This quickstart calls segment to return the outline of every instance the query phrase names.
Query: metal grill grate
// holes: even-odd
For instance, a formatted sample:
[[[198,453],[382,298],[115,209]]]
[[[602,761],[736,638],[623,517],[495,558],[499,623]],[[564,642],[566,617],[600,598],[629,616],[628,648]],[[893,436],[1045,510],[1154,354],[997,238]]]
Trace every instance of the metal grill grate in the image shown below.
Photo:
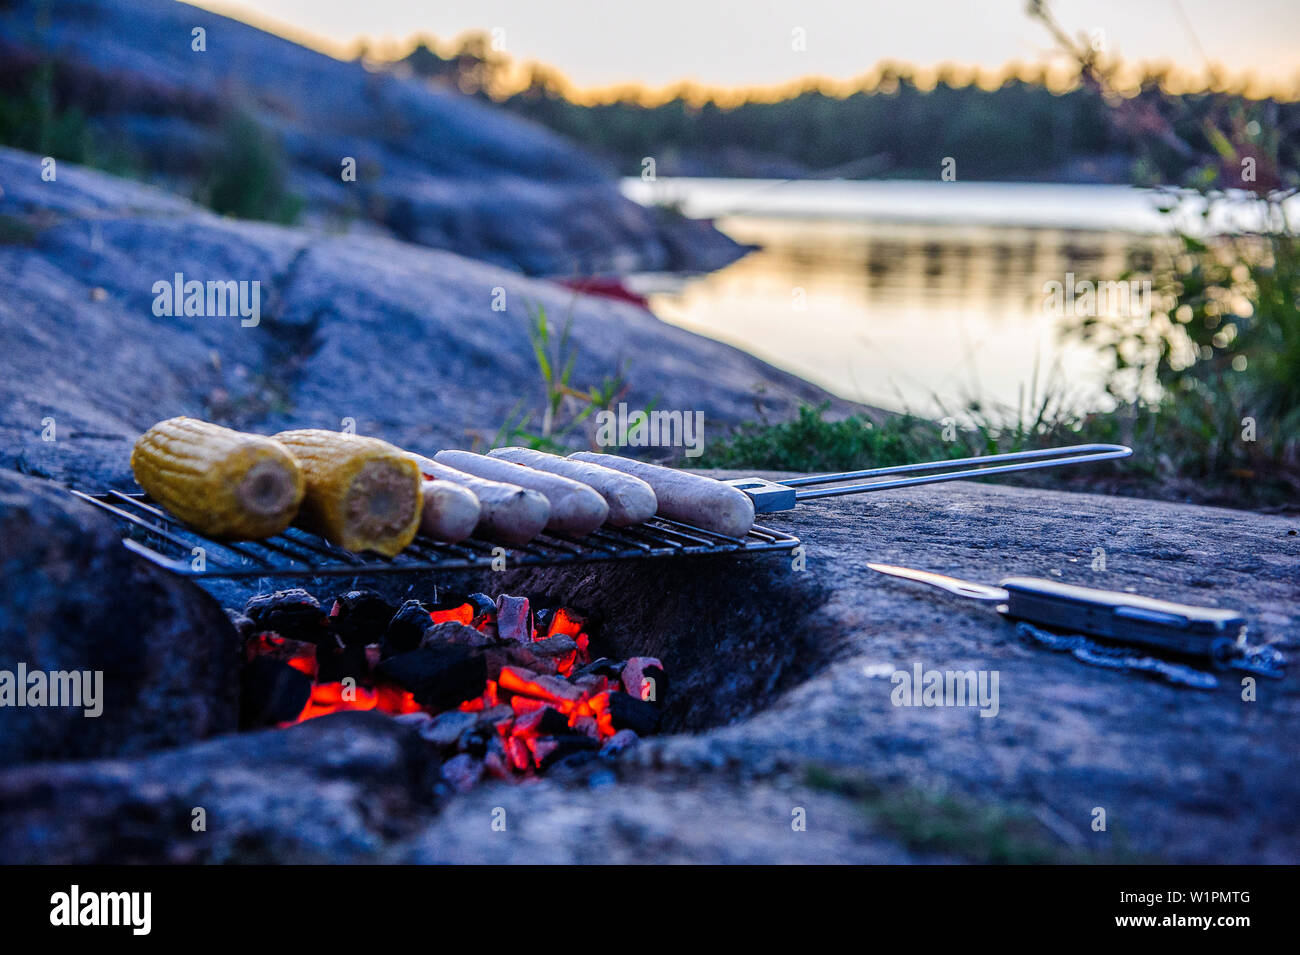
[[[744,538],[733,538],[662,518],[628,528],[604,527],[578,541],[545,533],[524,546],[507,547],[476,537],[453,545],[420,538],[393,559],[372,553],[356,554],[334,546],[317,536],[295,527],[267,540],[252,542],[220,542],[204,537],[143,497],[114,491],[95,496],[74,490],[76,496],[104,510],[124,523],[128,532],[122,543],[129,549],[171,572],[192,577],[348,576],[362,574],[489,568],[504,555],[507,567],[551,565],[685,555],[789,551],[800,544],[798,537],[755,525]]]

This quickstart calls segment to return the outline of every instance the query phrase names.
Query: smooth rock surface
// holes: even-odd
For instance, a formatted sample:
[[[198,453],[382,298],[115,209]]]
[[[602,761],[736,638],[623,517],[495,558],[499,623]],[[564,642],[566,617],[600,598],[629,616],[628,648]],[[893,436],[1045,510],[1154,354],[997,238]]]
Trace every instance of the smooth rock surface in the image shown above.
[[[383,238],[336,235],[221,218],[158,190],[62,163],[56,182],[42,182],[38,157],[0,148],[0,223],[9,222],[18,237],[0,244],[0,336],[0,465],[86,486],[134,487],[127,468],[131,441],[157,420],[182,413],[266,433],[293,427],[343,428],[349,418],[356,429],[425,453],[491,440],[511,416],[543,407],[544,392],[529,336],[532,309],[545,306],[555,330],[570,313],[576,354],[572,383],[582,389],[624,372],[628,408],[701,411],[706,438],[759,413],[789,417],[801,403],[830,400],[826,392],[737,350],[662,322],[640,307],[582,295],[499,267]],[[225,281],[258,282],[259,324],[245,328],[240,316],[155,316],[155,282],[173,283],[178,272],[187,281]]]
[[[133,556],[121,544],[121,531],[112,521],[51,483],[0,470],[0,670],[15,674],[20,664],[32,671],[101,672],[97,716],[87,716],[85,707],[0,705],[0,766],[29,761],[134,755],[235,730],[237,724],[238,640],[224,612],[209,595]]]
[[[132,157],[143,173],[187,196],[202,193],[214,162],[230,148],[224,133],[234,115],[251,117],[276,140],[284,154],[288,189],[303,200],[303,223],[337,231],[378,234],[457,253],[529,274],[569,277],[610,272],[710,271],[737,259],[746,249],[707,224],[640,206],[622,197],[611,175],[575,144],[543,127],[453,91],[333,58],[247,24],[189,5],[161,0],[17,0],[0,5],[0,61],[24,78],[50,59],[57,65],[61,93],[86,116],[91,132]],[[343,179],[344,158],[355,160],[355,179]],[[203,29],[203,50],[195,49],[194,30]]]

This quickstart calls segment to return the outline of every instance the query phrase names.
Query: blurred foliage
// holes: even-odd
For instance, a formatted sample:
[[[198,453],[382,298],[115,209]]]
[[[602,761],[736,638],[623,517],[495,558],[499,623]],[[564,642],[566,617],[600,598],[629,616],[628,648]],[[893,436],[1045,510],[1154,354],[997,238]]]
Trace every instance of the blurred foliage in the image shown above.
[[[470,34],[445,58],[421,42],[401,65],[415,75],[487,99],[556,130],[609,159],[621,174],[639,175],[643,156],[655,156],[661,175],[832,175],[848,178],[886,174],[891,178],[936,178],[943,157],[957,157],[959,179],[1129,181],[1136,173],[1168,183],[1189,183],[1200,171],[1193,154],[1214,151],[1214,136],[1204,122],[1222,111],[1270,114],[1269,128],[1281,135],[1280,151],[1294,160],[1300,148],[1300,105],[1212,92],[1175,96],[1164,93],[1165,73],[1148,73],[1128,103],[1136,122],[1117,126],[1111,113],[1112,96],[1088,80],[1083,68],[1076,88],[1055,94],[1039,79],[1009,78],[997,89],[987,90],[951,73],[941,73],[932,90],[919,87],[906,66],[884,67],[875,85],[842,97],[811,88],[775,102],[751,102],[725,107],[709,100],[700,105],[681,96],[651,107],[629,98],[583,106],[566,98],[567,84],[553,69],[527,64],[525,88],[506,92],[507,78],[519,69],[481,34]],[[1151,117],[1172,113],[1177,140],[1146,145]]]
[[[147,178],[146,162],[128,144],[102,133],[82,105],[94,103],[93,85],[76,68],[48,60],[32,63],[0,63],[0,144],[96,168],[120,176]],[[298,218],[303,202],[287,188],[288,163],[279,141],[248,114],[231,110],[214,131],[214,146],[194,198],[222,214],[291,224]],[[130,91],[118,95],[129,98]]]
[[[234,112],[224,123],[199,198],[216,212],[247,219],[258,219],[288,224],[296,222],[302,210],[302,199],[290,193],[287,184],[287,163],[280,143],[251,116]]]

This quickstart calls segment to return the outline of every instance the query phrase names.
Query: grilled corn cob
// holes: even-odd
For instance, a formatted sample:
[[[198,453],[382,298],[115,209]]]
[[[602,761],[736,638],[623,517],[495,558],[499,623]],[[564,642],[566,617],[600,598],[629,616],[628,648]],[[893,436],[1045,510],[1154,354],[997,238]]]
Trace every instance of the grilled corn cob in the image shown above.
[[[176,417],[156,423],[135,443],[130,462],[136,480],[151,497],[194,528],[210,536],[237,540],[265,538],[284,530],[294,518],[304,495],[304,476],[298,464],[285,447],[271,438],[240,432],[188,417]]]
[[[422,503],[422,476],[418,466],[397,448],[381,440],[333,431],[309,429],[283,432],[275,436],[296,457],[306,477],[306,494],[299,513],[299,523],[349,551],[371,550],[392,557],[412,542],[420,523]]]

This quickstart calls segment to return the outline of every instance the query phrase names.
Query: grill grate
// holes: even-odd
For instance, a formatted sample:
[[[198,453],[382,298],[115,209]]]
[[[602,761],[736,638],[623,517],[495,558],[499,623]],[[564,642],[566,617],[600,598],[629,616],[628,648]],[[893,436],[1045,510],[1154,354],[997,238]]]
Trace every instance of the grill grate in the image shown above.
[[[224,578],[287,576],[346,576],[377,573],[416,572],[490,568],[503,556],[508,567],[553,565],[685,555],[790,551],[801,543],[797,537],[756,525],[744,538],[733,538],[662,518],[628,528],[603,527],[580,541],[545,533],[524,546],[506,546],[474,537],[453,545],[418,537],[412,545],[393,559],[372,553],[357,554],[341,549],[297,527],[271,538],[254,542],[220,542],[202,536],[140,495],[111,491],[97,496],[74,490],[76,496],[112,514],[126,526],[125,547],[173,573],[191,577]]]

